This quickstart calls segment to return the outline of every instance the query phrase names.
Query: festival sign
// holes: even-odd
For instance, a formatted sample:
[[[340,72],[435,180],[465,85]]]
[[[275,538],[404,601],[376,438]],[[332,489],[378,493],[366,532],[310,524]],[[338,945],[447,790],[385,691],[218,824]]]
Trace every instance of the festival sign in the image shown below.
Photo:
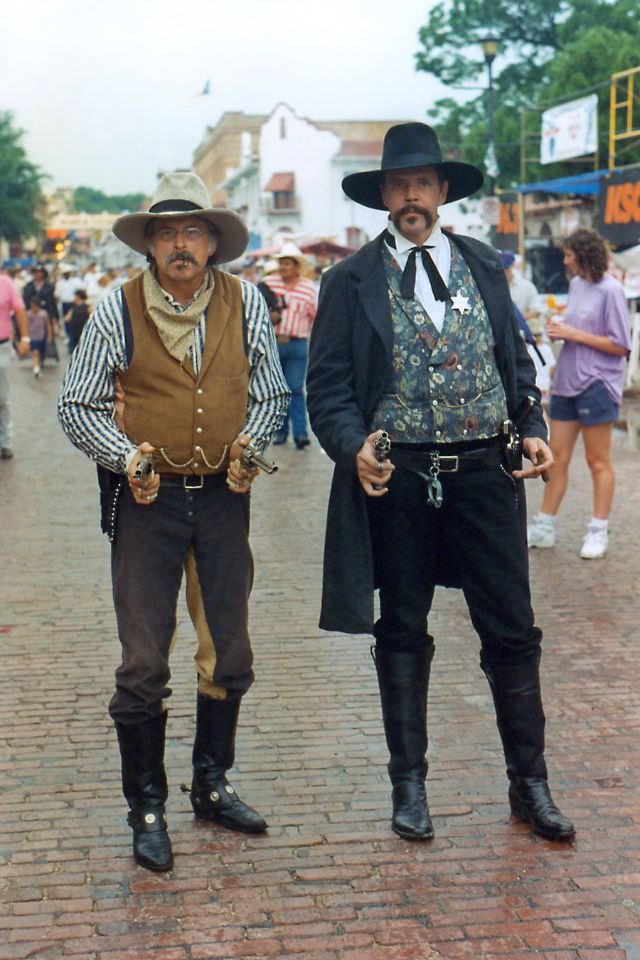
[[[505,191],[498,194],[499,206],[498,215],[493,243],[495,247],[517,253],[519,248],[519,214],[518,193],[510,191]]]
[[[598,232],[613,245],[627,245],[640,243],[640,166],[631,166],[601,179],[600,183]]]
[[[596,93],[547,110],[542,115],[541,146],[540,163],[545,164],[565,160],[593,153],[597,150],[597,113],[598,99]]]

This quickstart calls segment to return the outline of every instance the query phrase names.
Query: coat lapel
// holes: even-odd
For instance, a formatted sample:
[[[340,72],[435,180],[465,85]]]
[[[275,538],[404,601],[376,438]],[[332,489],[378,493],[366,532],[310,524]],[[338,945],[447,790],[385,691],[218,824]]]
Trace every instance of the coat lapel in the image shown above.
[[[361,250],[357,272],[359,280],[358,285],[358,292],[361,303],[368,318],[381,339],[387,354],[391,359],[393,347],[392,325],[386,278],[382,258],[382,234]]]

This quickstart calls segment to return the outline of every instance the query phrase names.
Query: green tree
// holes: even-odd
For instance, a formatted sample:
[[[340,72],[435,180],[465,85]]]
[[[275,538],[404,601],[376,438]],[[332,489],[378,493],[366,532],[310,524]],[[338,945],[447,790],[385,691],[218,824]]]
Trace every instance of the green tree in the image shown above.
[[[42,199],[41,192],[41,185],[44,175],[28,158],[22,143],[23,131],[15,127],[12,114],[8,112],[0,112],[0,236],[11,243],[18,242],[38,232],[40,228],[37,211]]]
[[[432,74],[452,88],[452,96],[438,100],[427,114],[440,133],[444,149],[451,155],[464,155],[465,159],[482,167],[487,143],[486,66],[479,40],[489,33],[500,39],[499,55],[494,64],[494,118],[496,149],[500,170],[497,185],[505,188],[520,180],[520,111],[525,109],[527,156],[537,153],[540,133],[540,110],[527,110],[536,105],[549,106],[597,91],[599,98],[600,163],[605,164],[609,125],[609,81],[612,73],[640,65],[640,22],[637,16],[637,0],[523,0],[515,5],[509,0],[454,0],[434,6],[419,33],[421,48],[416,55],[416,69]],[[528,162],[525,176],[529,181],[588,169],[588,164],[558,164],[541,167]],[[621,161],[626,164],[639,161],[640,149],[632,144]]]
[[[144,193],[137,193],[118,195],[109,195],[99,190],[85,186],[80,186],[74,190],[73,199],[74,210],[78,212],[97,213],[107,212],[112,213],[121,213],[129,211],[136,211],[140,206],[144,198]]]

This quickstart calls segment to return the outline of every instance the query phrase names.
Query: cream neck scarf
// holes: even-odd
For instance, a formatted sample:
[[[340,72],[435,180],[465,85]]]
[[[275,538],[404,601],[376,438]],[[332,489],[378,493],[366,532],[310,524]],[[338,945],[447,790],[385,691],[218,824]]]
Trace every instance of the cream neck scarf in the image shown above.
[[[203,313],[207,308],[214,290],[215,282],[213,270],[208,269],[204,284],[185,307],[168,299],[170,295],[163,290],[151,270],[144,271],[143,280],[143,291],[146,308],[157,330],[162,342],[169,354],[182,363],[190,347],[194,331]]]

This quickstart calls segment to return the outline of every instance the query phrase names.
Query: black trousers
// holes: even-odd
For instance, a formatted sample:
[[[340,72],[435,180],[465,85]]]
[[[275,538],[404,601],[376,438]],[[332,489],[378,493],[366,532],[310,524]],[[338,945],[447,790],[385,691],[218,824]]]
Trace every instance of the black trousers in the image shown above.
[[[137,505],[126,485],[121,494],[115,538],[112,549],[112,578],[114,602],[123,661],[116,671],[116,690],[109,707],[112,718],[127,723],[140,722],[161,712],[161,702],[169,696],[169,655],[176,628],[176,610],[185,561],[194,560],[199,605],[211,649],[201,660],[210,664],[211,676],[205,678],[225,690],[243,693],[253,683],[252,656],[248,632],[248,600],[253,580],[253,564],[248,540],[249,524],[249,496],[232,494],[226,486],[224,474],[206,478],[203,489],[186,490],[180,482],[161,479],[158,500],[148,506]]]
[[[534,624],[530,598],[523,481],[515,481],[497,466],[440,476],[445,501],[439,510],[428,505],[425,482],[414,473],[397,467],[389,483],[389,493],[380,499],[369,498],[368,505],[373,544],[376,581],[380,590],[380,619],[375,627],[376,640],[389,648],[408,650],[424,646],[428,619],[436,584],[453,580],[463,589],[473,625],[480,639],[482,664],[521,664],[538,656],[542,634]]]

